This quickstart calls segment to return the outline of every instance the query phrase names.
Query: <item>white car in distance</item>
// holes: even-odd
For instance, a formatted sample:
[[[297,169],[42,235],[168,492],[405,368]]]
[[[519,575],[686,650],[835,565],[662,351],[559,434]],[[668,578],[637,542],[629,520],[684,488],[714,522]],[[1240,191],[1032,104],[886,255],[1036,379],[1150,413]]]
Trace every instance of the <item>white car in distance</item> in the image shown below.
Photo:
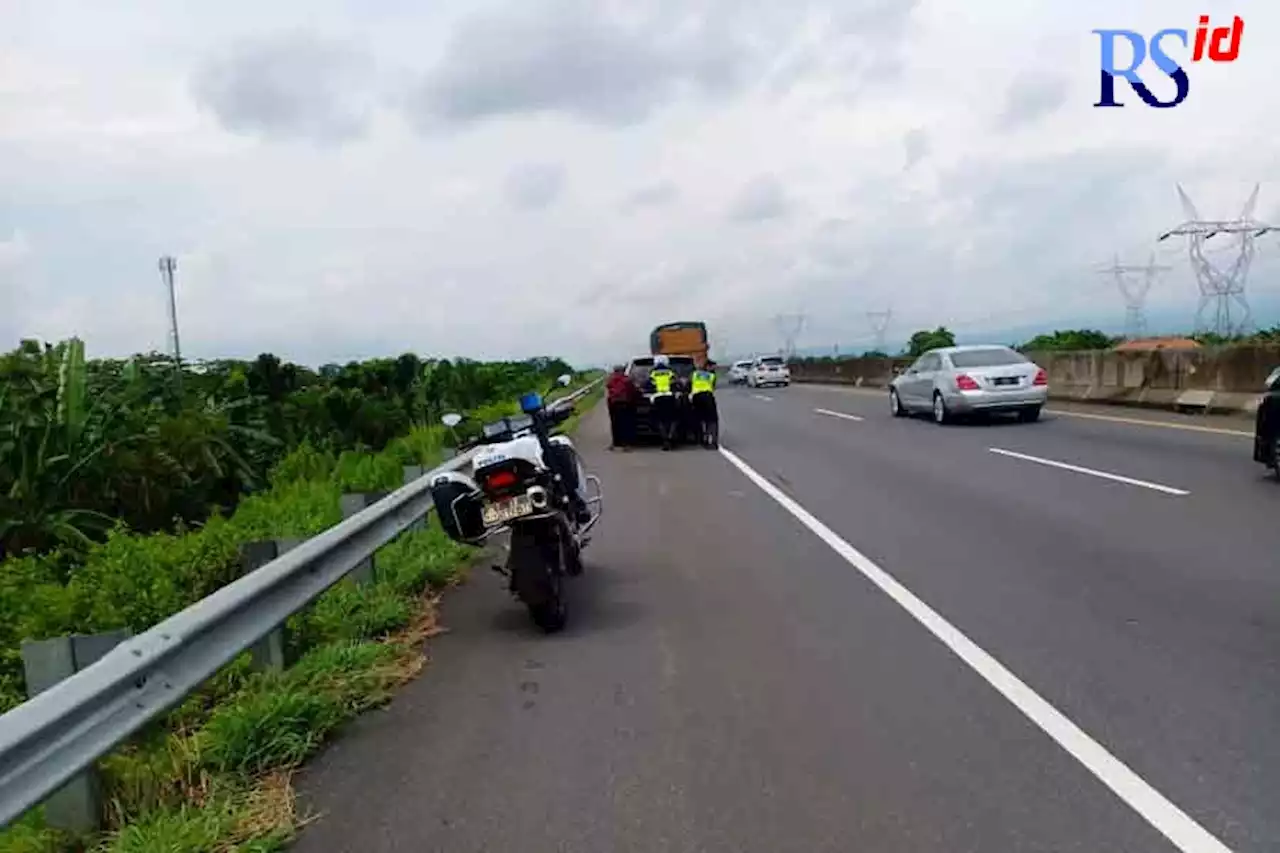
[[[731,367],[729,374],[731,384],[745,384],[748,379],[748,375],[752,362],[747,360],[734,362]]]
[[[781,356],[766,356],[755,359],[748,371],[747,384],[751,387],[762,387],[768,385],[774,385],[789,386],[791,380],[789,368]]]

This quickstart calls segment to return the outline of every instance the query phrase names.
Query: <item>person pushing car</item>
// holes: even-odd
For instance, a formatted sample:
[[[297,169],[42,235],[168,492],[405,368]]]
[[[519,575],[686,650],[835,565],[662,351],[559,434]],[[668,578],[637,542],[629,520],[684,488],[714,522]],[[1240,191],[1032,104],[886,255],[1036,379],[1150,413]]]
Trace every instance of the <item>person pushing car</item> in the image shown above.
[[[636,398],[639,390],[626,373],[623,365],[615,365],[607,383],[607,404],[611,427],[611,442],[610,449],[620,448],[625,450],[634,440]]]
[[[677,402],[674,391],[675,373],[671,370],[668,358],[663,355],[655,356],[654,365],[649,376],[649,382],[653,390],[652,410],[662,441],[663,450],[672,450],[674,442],[674,436],[677,424]]]
[[[715,362],[708,360],[705,366],[696,370],[692,375],[690,403],[700,443],[707,449],[718,449],[718,409],[714,393],[717,379],[715,371]]]

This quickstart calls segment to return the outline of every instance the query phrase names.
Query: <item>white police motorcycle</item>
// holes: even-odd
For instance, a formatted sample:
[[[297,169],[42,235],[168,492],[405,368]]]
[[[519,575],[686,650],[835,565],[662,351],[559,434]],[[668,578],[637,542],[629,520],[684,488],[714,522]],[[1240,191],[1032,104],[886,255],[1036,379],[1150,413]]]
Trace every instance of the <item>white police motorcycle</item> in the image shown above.
[[[527,607],[533,622],[547,634],[564,628],[568,615],[564,592],[564,577],[583,573],[582,551],[590,541],[588,534],[601,517],[602,498],[599,478],[586,473],[571,439],[551,431],[574,413],[573,405],[544,404],[543,395],[532,391],[520,398],[521,414],[483,425],[481,437],[460,446],[459,451],[477,448],[466,469],[437,475],[430,486],[434,503],[445,532],[456,541],[478,546],[497,533],[511,532],[505,567],[493,567],[509,578],[509,590]],[[451,429],[463,421],[461,416],[452,412],[441,419]],[[572,378],[567,374],[559,377],[556,384],[567,387]]]

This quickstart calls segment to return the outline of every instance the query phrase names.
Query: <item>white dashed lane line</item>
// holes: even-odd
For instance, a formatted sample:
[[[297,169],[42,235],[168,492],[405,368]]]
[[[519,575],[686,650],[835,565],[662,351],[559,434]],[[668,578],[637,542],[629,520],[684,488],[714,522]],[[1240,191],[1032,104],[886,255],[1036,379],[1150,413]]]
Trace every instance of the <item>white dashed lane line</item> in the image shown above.
[[[1254,434],[1248,431],[1156,420],[1151,418],[1141,418],[1068,411],[1050,408],[1044,411],[1057,417],[1077,418],[1129,425],[1181,430],[1194,432],[1252,438]]]
[[[989,452],[999,455],[1082,474],[1139,487],[1175,496],[1186,496],[1191,493],[1185,490],[1147,481],[1140,480],[1116,474],[1007,450],[999,448],[988,448]]]
[[[847,413],[830,410],[822,408],[815,408],[813,411],[817,413],[829,416],[857,422],[861,422],[865,419],[863,417]]]

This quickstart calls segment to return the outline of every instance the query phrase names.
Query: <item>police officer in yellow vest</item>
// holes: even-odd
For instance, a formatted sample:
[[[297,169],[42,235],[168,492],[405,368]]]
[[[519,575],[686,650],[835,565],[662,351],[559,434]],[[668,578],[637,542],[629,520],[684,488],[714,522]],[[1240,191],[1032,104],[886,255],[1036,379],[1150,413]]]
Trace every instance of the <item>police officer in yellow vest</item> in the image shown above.
[[[654,358],[654,366],[650,373],[649,380],[653,394],[652,409],[657,428],[661,437],[664,450],[672,450],[677,423],[677,404],[673,386],[676,374],[671,370],[667,356],[659,355]]]
[[[717,378],[714,361],[707,361],[706,366],[695,371],[691,379],[691,396],[690,401],[700,443],[708,449],[716,449],[718,445],[718,410],[714,394]]]

